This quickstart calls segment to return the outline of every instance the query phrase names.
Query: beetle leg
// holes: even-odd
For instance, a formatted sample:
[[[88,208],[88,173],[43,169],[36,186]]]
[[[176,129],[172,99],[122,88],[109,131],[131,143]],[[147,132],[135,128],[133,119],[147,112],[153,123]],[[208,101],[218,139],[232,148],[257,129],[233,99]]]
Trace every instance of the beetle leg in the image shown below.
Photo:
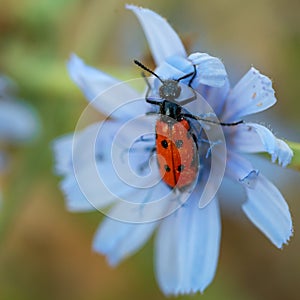
[[[193,65],[194,69],[193,75],[189,81],[188,86],[191,87],[191,85],[196,76],[197,72],[196,67],[197,66]]]
[[[185,75],[181,77],[176,80],[178,82],[191,76],[192,76],[190,80],[189,81],[188,86],[191,87],[192,81],[193,81],[195,77],[197,72],[196,70],[196,66],[194,65],[193,64],[194,71]]]
[[[146,93],[145,98],[146,102],[151,104],[160,106],[161,108],[161,101],[157,101],[161,99],[157,98],[153,98],[149,96],[150,92],[151,92],[152,88],[147,77],[146,77],[144,72],[142,72],[142,76],[144,79],[146,83],[148,88]]]

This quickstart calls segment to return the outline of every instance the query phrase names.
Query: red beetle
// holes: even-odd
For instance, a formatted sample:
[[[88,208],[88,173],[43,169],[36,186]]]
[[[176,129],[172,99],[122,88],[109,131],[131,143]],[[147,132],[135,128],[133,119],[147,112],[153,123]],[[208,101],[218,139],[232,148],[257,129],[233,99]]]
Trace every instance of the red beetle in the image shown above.
[[[162,80],[158,75],[138,61],[133,60],[138,66],[152,74],[159,79],[162,84],[159,89],[160,101],[149,96],[152,89],[147,79],[148,90],[145,99],[148,103],[159,106],[159,111],[160,117],[156,122],[155,130],[156,136],[156,145],[155,149],[157,154],[157,161],[162,179],[166,184],[172,188],[184,189],[192,184],[196,180],[199,169],[199,161],[198,144],[197,133],[194,127],[191,123],[191,119],[194,120],[203,121],[224,126],[233,126],[244,122],[242,121],[231,123],[224,123],[206,119],[191,114],[186,110],[182,106],[196,99],[197,97],[196,92],[190,87],[196,75],[196,68],[194,65],[194,71],[183,76],[175,80],[171,79],[166,80]],[[188,84],[193,94],[190,98],[185,99],[179,103],[177,100],[181,94],[181,88],[178,82],[191,76]]]
[[[162,178],[170,187],[176,187],[180,189],[190,185],[194,181],[197,176],[199,167],[198,149],[197,142],[194,137],[188,120],[184,119],[178,121],[169,117],[165,118],[163,114],[160,119],[156,123],[156,143],[157,161]]]

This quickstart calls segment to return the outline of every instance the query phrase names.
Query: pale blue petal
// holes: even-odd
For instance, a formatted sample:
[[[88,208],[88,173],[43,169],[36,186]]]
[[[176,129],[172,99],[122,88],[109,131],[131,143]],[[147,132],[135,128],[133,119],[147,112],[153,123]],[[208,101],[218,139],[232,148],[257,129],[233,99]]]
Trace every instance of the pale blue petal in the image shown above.
[[[80,189],[80,188],[74,174],[71,173],[63,179],[60,185],[60,187],[64,194],[66,203],[66,207],[69,211],[76,212],[80,212],[91,211],[95,210],[95,207],[89,202]]]
[[[120,263],[122,260],[138,251],[146,242],[151,236],[153,232],[157,225],[158,224],[154,222],[141,224],[127,223],[108,218],[106,218],[101,225],[95,235],[93,243],[93,247],[94,251],[98,252],[106,256],[108,261],[110,265],[114,266]]]
[[[175,80],[189,73],[193,72],[193,66],[191,62],[186,58],[181,56],[171,56],[167,58],[155,69],[155,73],[159,75],[163,80],[169,79],[173,79]],[[188,82],[188,80],[183,80],[184,83]]]
[[[17,101],[10,99],[5,100],[0,100],[0,141],[12,143],[20,143],[25,142],[34,138],[37,136],[40,130],[40,125],[38,117],[36,113],[32,107],[26,103],[22,101]]]
[[[154,145],[150,146],[144,142],[137,143],[138,147],[134,149],[143,155],[134,154],[130,155],[130,160],[129,165],[125,155],[130,150],[126,147],[131,145],[135,138],[135,131],[141,129],[144,133],[143,126],[134,127],[136,124],[126,127],[127,129],[118,139],[114,140],[117,131],[121,128],[125,128],[124,124],[117,122],[107,121],[94,124],[81,131],[77,132],[74,136],[66,136],[55,141],[53,146],[56,159],[56,172],[67,177],[62,183],[61,187],[66,197],[67,206],[71,211],[86,210],[92,209],[88,201],[96,208],[101,209],[112,203],[120,198],[130,202],[143,202],[146,197],[150,201],[156,200],[159,197],[163,197],[166,191],[160,192],[158,194],[150,192],[147,186],[157,185],[160,181],[159,171],[155,160],[151,160],[151,166],[149,166],[149,173],[144,176],[140,176],[133,172],[132,167],[138,167],[145,162],[148,163],[151,151]],[[142,125],[146,125],[147,121],[146,119]]]
[[[63,192],[65,196],[67,209],[71,211],[88,211],[96,209],[86,198],[80,189],[80,188],[76,179],[73,167],[72,158],[73,134],[69,134],[61,137],[55,140],[52,145],[54,153],[55,163],[55,172],[56,174],[65,176],[60,185],[60,187]],[[86,132],[83,132],[82,135],[86,134]]]
[[[111,187],[114,187],[114,189],[107,187],[99,178],[94,176],[93,168],[87,165],[76,172],[76,177],[74,171],[68,174],[63,180],[60,186],[65,196],[66,200],[66,205],[69,211],[86,211],[98,209],[101,209],[111,204],[116,200],[117,196],[111,192],[117,189],[119,194],[125,190],[126,193],[130,188],[126,186],[120,186],[118,180],[112,179],[111,183]],[[110,176],[110,164],[102,164],[102,170],[107,170],[107,176]]]
[[[222,87],[225,83],[227,77],[227,73],[223,64],[220,59],[211,56],[205,53],[198,53],[200,52],[191,54],[188,58],[193,64],[197,66],[197,75],[193,82],[193,86],[196,88],[199,84],[203,84],[214,87]]]
[[[156,273],[158,282],[165,295],[173,295],[193,293],[198,291],[203,292],[206,287],[210,284],[214,277],[218,261],[221,230],[220,218],[218,200],[214,199],[204,208],[198,208],[199,195],[194,194],[193,199],[189,199],[185,204],[170,216],[163,220],[157,236],[155,253],[156,259]]]
[[[85,95],[88,100],[91,101],[100,93],[113,86],[119,83],[119,81],[103,72],[85,64],[83,60],[81,60],[76,54],[72,54],[67,64],[68,70],[71,78],[79,87]]]
[[[154,59],[157,66],[161,64],[167,57],[176,55],[186,57],[186,52],[182,43],[176,32],[173,29],[166,20],[159,15],[152,11],[148,9],[146,9],[132,5],[126,5],[126,8],[132,10],[136,15],[143,29],[147,39]]]
[[[224,66],[220,60],[205,53],[193,53],[188,58],[176,55],[168,57],[161,63],[155,71],[162,79],[176,79],[180,77],[193,72],[194,70],[193,65],[197,66],[197,74],[193,81],[192,86],[194,89],[198,88],[199,84],[203,84],[214,87],[220,87],[224,85],[227,79],[227,74]],[[190,79],[190,78],[181,81],[187,85]]]
[[[54,154],[55,164],[54,169],[56,174],[59,175],[65,175],[73,171],[72,158],[72,152],[73,134],[67,134],[67,135],[59,137],[53,141],[52,146]]]
[[[97,169],[94,164],[97,160],[90,156],[90,152],[88,147],[86,146],[91,144],[97,135],[102,123],[96,123],[79,132],[74,135],[67,135],[54,141],[53,146],[56,164],[55,169],[58,174],[66,176],[61,184],[61,188],[65,195],[67,208],[72,211],[86,211],[91,209],[104,207],[112,203],[115,198],[107,189],[103,182],[98,178]],[[108,147],[101,147],[101,143],[100,145],[96,145],[95,154],[107,155],[110,150]],[[111,140],[110,134],[113,134],[115,129],[118,126],[111,122],[106,131],[107,134],[104,138]],[[110,176],[111,171],[110,170],[111,164],[107,161],[102,161],[101,166],[102,170],[106,171],[106,175]],[[118,181],[112,179],[111,184],[113,186],[118,186]],[[105,144],[107,140],[101,141]],[[74,164],[76,167],[76,173],[74,169]]]
[[[234,181],[240,183],[244,186],[248,188],[255,188],[259,172],[258,170],[254,169],[249,161],[240,155],[234,152],[230,151],[227,155],[227,162],[226,166],[225,175]]]
[[[109,115],[123,105],[129,103],[127,102],[142,98],[141,95],[138,93],[127,84],[119,81],[100,71],[85,64],[80,58],[73,54],[68,62],[68,68],[70,76],[72,79],[79,87],[86,97],[96,109],[105,114]],[[129,119],[134,116],[145,111],[145,104],[142,100],[133,104],[126,106],[116,114],[113,116],[116,118],[125,119]]]
[[[274,245],[280,248],[288,242],[293,232],[292,221],[288,206],[278,189],[269,181],[261,175],[259,175],[255,189],[246,189],[248,199],[242,206],[243,210],[256,227],[262,231],[270,240]]]
[[[100,127],[102,126],[103,122],[99,122],[91,125],[87,127],[83,130],[72,134],[68,134],[58,138],[53,141],[52,146],[54,154],[55,162],[55,173],[59,175],[66,175],[74,172],[73,161],[73,153],[75,140],[76,138],[76,146],[81,148],[81,155],[76,156],[76,164],[85,167],[86,163],[89,159],[88,153],[84,149],[89,142],[92,142],[94,137],[97,136]],[[107,130],[108,135],[112,135],[115,129],[114,122],[110,122],[111,126]],[[104,150],[108,151],[108,149],[103,147],[100,151]]]
[[[273,153],[272,158],[272,162],[276,162],[276,160],[278,160],[278,164],[284,167],[288,165],[291,161],[293,156],[293,152],[286,142],[285,144],[283,140],[276,138],[276,151]]]
[[[230,147],[236,151],[248,153],[268,152],[271,156],[274,163],[278,159],[278,163],[284,167],[290,163],[293,156],[293,153],[289,146],[283,141],[275,137],[271,131],[265,127],[261,125],[253,123],[248,123],[244,124],[241,124],[236,127],[233,132],[232,137],[230,140]]]
[[[270,107],[276,103],[275,93],[272,87],[272,83],[270,79],[259,72],[259,71],[252,67],[241,79],[231,91],[228,96],[226,103],[226,110],[223,118],[227,121],[233,121],[238,120],[243,117],[251,114],[260,112],[265,110]]]
[[[119,197],[123,196],[123,191],[131,190],[137,193],[139,188],[145,193],[148,193],[148,188],[156,185],[161,179],[158,167],[155,159],[150,159],[154,145],[138,139],[146,133],[154,134],[153,124],[148,124],[149,120],[149,116],[144,116],[136,122],[136,119],[121,126],[117,123],[105,122],[98,133],[96,143],[96,149],[100,149],[101,159],[97,164],[98,176],[106,187]],[[140,167],[146,167],[146,172],[142,174]],[[82,151],[79,148],[79,155]],[[125,199],[131,202],[131,199]],[[137,141],[135,146],[135,141]]]
[[[213,111],[220,120],[223,120],[222,114],[223,112],[225,102],[230,89],[230,84],[228,78],[226,78],[225,83],[223,86],[218,88],[210,87],[206,85],[199,85],[196,90],[208,103],[211,107]]]
[[[67,209],[74,212],[96,210],[94,209],[102,210],[106,207],[116,202],[120,201],[120,210],[115,209],[113,213],[115,218],[123,220],[137,222],[143,215],[146,220],[155,220],[161,218],[164,212],[168,210],[164,206],[168,205],[162,202],[159,204],[153,205],[155,209],[144,211],[143,208],[145,201],[149,202],[154,201],[161,197],[165,196],[169,190],[164,190],[161,188],[163,187],[167,188],[165,184],[160,184],[155,190],[155,192],[150,189],[139,189],[125,184],[117,178],[112,173],[111,165],[107,163],[101,164],[102,175],[108,180],[110,179],[109,185],[103,181],[103,177],[100,179],[93,176],[93,171],[86,167],[81,169],[75,174],[71,173],[64,178],[60,186],[65,196]],[[80,182],[81,178],[83,178],[85,182]],[[134,205],[135,203],[141,205]]]
[[[160,182],[157,186],[145,189],[130,189],[130,191],[122,197],[121,202],[119,198],[116,206],[110,211],[105,214],[114,219],[129,223],[145,223],[156,222],[171,214],[186,201],[190,193],[186,192],[182,192],[178,195],[171,191],[164,182]],[[127,199],[124,201],[125,196]]]

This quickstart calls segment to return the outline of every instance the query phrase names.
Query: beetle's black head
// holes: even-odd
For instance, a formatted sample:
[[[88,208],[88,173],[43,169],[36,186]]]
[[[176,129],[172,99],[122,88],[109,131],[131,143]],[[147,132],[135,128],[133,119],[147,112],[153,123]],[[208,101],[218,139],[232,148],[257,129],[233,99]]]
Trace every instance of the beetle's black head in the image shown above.
[[[159,94],[162,99],[170,101],[173,101],[179,97],[181,92],[181,88],[179,85],[178,81],[172,80],[164,80],[162,85],[160,86],[159,90]]]

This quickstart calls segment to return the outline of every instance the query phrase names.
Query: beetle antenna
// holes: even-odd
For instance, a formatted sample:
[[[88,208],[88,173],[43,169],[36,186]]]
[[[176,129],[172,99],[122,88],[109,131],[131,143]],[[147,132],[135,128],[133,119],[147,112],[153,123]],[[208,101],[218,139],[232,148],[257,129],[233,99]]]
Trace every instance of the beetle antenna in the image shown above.
[[[194,69],[194,71],[187,74],[175,80],[178,82],[191,76],[192,76],[191,80],[189,81],[191,81],[195,78],[196,74],[196,67],[197,66],[193,65]]]
[[[140,62],[138,60],[134,60],[134,63],[140,67],[141,68],[155,76],[157,78],[163,83],[164,83],[162,79],[154,72],[148,68]]]

